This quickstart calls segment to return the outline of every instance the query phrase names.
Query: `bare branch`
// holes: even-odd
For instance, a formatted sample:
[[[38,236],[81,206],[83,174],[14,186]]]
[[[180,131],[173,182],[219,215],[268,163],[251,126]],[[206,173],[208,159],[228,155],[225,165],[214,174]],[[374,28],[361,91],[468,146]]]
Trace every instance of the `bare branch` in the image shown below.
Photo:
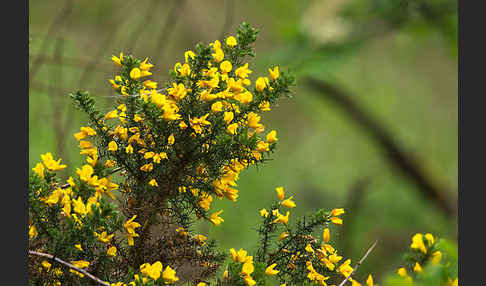
[[[375,241],[371,247],[368,250],[358,263],[354,268],[353,270],[347,278],[341,282],[338,286],[343,286],[351,277],[356,271],[358,268],[363,262],[371,252],[374,248],[376,245],[378,241]]]
[[[29,254],[31,255],[35,255],[55,260],[55,261],[75,270],[85,275],[91,279],[103,285],[110,286],[110,284],[106,282],[105,282],[91,274],[84,270],[79,268],[52,255],[44,253],[37,252],[35,251],[29,250]]]

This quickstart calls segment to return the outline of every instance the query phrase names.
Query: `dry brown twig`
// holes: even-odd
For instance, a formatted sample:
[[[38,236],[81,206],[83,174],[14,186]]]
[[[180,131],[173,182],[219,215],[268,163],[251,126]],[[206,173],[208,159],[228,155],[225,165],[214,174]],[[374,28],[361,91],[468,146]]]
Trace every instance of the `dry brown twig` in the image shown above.
[[[347,278],[341,282],[338,286],[343,286],[351,277],[356,271],[358,268],[363,262],[371,252],[374,248],[376,245],[378,241],[375,241],[371,247],[368,250],[365,254],[357,264],[354,268],[353,270]]]
[[[35,251],[29,250],[29,254],[31,255],[35,255],[48,258],[53,260],[77,271],[85,275],[91,279],[103,285],[110,286],[110,284],[106,282],[105,282],[93,275],[88,272],[73,265],[58,258],[53,256],[54,255],[39,252]]]

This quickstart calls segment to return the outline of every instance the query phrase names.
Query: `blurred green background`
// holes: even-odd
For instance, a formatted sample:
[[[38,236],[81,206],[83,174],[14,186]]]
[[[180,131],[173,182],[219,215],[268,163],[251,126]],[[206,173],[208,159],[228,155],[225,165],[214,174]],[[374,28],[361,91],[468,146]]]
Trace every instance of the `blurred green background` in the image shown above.
[[[217,228],[203,223],[197,227],[202,233],[218,240],[222,248],[254,249],[256,240],[256,221],[260,220],[258,211],[276,198],[275,187],[284,186],[287,194],[294,195],[297,206],[291,214],[294,218],[321,208],[345,207],[344,226],[332,228],[332,242],[354,261],[358,261],[375,239],[379,243],[355,276],[363,281],[372,272],[377,282],[383,274],[397,270],[415,232],[428,232],[453,240],[457,240],[457,220],[455,215],[449,216],[423,195],[423,188],[392,164],[378,141],[323,91],[308,83],[307,78],[312,77],[344,90],[352,101],[383,128],[407,158],[413,158],[421,173],[443,193],[455,208],[458,184],[457,2],[448,0],[387,1],[383,0],[272,1],[253,0],[243,1],[208,0],[204,1],[161,0],[91,1],[52,0],[48,1],[29,1],[29,59],[30,63],[29,112],[29,160],[31,169],[40,159],[40,154],[52,152],[69,166],[61,175],[66,176],[83,162],[73,135],[88,119],[73,106],[67,94],[80,89],[88,90],[96,98],[99,110],[108,111],[114,102],[109,81],[117,71],[110,58],[122,52],[141,58],[148,57],[154,65],[152,79],[165,82],[170,69],[198,42],[208,43],[234,33],[241,22],[245,21],[260,30],[256,46],[256,58],[249,59],[252,77],[267,73],[267,68],[276,65],[294,72],[298,76],[293,98],[283,100],[262,118],[268,130],[277,129],[279,141],[277,150],[265,166],[244,171],[239,180],[240,197],[237,204],[224,200],[213,203],[215,209],[222,208],[225,222]]]

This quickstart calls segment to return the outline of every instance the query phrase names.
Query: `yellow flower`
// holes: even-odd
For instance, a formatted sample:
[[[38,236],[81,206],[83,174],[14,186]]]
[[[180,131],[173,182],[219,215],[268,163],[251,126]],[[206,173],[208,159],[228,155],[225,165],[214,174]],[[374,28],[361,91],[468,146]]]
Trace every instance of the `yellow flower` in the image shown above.
[[[279,76],[279,70],[278,66],[275,66],[273,70],[269,68],[268,70],[270,74],[270,78],[272,81],[277,79]]]
[[[414,268],[412,269],[416,272],[422,272],[422,268],[418,262],[416,262]]]
[[[236,134],[236,130],[238,127],[238,123],[233,123],[227,126],[226,130],[229,134],[234,135]]]
[[[271,110],[270,105],[271,104],[267,101],[263,101],[259,104],[259,108],[261,112],[268,111],[270,111]]]
[[[44,171],[45,169],[43,164],[41,163],[37,163],[35,167],[31,169],[35,172],[35,173],[39,175],[43,180],[44,178]]]
[[[332,217],[330,220],[331,222],[335,224],[340,225],[343,223],[342,219],[336,217]]]
[[[183,64],[185,65],[182,65],[179,71],[182,76],[189,76],[191,72],[190,66],[187,64]]]
[[[271,131],[267,134],[266,139],[267,143],[272,143],[278,141],[278,138],[276,136],[276,132],[277,131],[273,130]]]
[[[366,285],[369,286],[374,286],[374,284],[373,279],[371,274],[370,273],[366,281]]]
[[[149,63],[147,63],[148,59],[147,57],[143,62],[141,62],[140,66],[140,70],[144,71],[148,71],[152,66],[153,68],[153,64]]]
[[[79,261],[71,261],[71,264],[78,268],[87,268],[90,264],[90,262],[82,260],[77,260]]]
[[[268,217],[269,214],[266,209],[262,209],[261,211],[260,209],[260,215],[263,217]]]
[[[296,205],[294,201],[292,201],[293,196],[291,196],[291,197],[283,201],[282,200],[282,205],[289,208],[294,208]]]
[[[219,63],[220,62],[224,59],[224,54],[221,48],[217,49],[215,49],[213,54],[212,55],[215,61],[215,62]]]
[[[418,249],[424,253],[428,253],[427,252],[423,239],[423,235],[420,233],[416,233],[412,238],[412,242],[410,246],[413,249]]]
[[[211,105],[211,109],[213,113],[217,113],[222,111],[223,107],[223,104],[219,101],[217,102],[216,102]]]
[[[440,251],[436,251],[432,253],[431,258],[431,263],[434,264],[438,264],[442,258],[442,253]]]
[[[261,122],[260,124],[259,122],[261,117],[257,114],[253,112],[249,112],[247,118],[248,126],[252,128],[258,128],[262,126]]]
[[[175,141],[174,135],[172,133],[168,138],[168,143],[169,145],[173,145]]]
[[[158,184],[156,180],[155,179],[151,179],[153,180],[150,180],[149,185],[150,185],[154,187],[158,187]]]
[[[265,273],[265,274],[269,276],[273,276],[277,274],[278,272],[279,274],[279,271],[274,269],[275,268],[277,264],[275,263],[271,265],[266,268]]]
[[[115,110],[108,112],[105,116],[105,118],[106,120],[111,119],[117,118],[118,116],[118,111],[116,110]]]
[[[206,286],[207,284],[203,282],[199,282],[196,286]]]
[[[254,270],[254,266],[252,261],[247,261],[243,264],[241,272],[244,275],[250,275]]]
[[[113,55],[112,58],[113,62],[116,62],[114,63],[121,67],[122,65],[123,58],[123,54],[121,51],[120,56],[119,58]]]
[[[329,242],[330,238],[330,233],[329,228],[325,228],[323,232],[323,240],[327,243]]]
[[[256,90],[260,92],[264,90],[267,85],[267,82],[264,77],[258,77],[256,81],[255,80],[255,84]]]
[[[140,170],[146,172],[151,172],[153,169],[153,164],[151,163],[147,163],[149,164],[146,164],[140,167]]]
[[[115,234],[108,235],[106,231],[104,231],[100,234],[99,234],[96,232],[94,232],[94,234],[98,239],[101,242],[108,244],[110,243],[114,235]]]
[[[133,68],[130,72],[130,77],[135,80],[140,78],[141,76],[141,70],[138,68],[137,67]]]
[[[107,251],[107,255],[110,256],[115,257],[113,256],[117,256],[116,255],[117,250],[115,246],[111,246]]]
[[[285,195],[283,187],[277,187],[276,190],[279,200],[283,200]]]
[[[233,47],[237,45],[237,41],[236,40],[233,36],[230,36],[226,38],[226,44],[231,47]]]
[[[246,79],[248,76],[248,75],[252,73],[252,71],[248,69],[248,63],[244,63],[246,64],[240,67],[235,70],[235,75],[240,78],[242,79]]]
[[[248,286],[252,286],[256,284],[256,282],[251,276],[247,275],[248,276],[244,276],[243,278],[247,284]]]
[[[222,210],[221,210],[217,212],[212,214],[210,217],[210,221],[217,226],[221,224],[221,222],[225,222],[223,221],[225,220],[218,216],[224,211]]]
[[[397,270],[397,274],[402,277],[406,277],[408,276],[407,273],[406,269],[403,267],[402,267]]]
[[[272,222],[277,223],[279,223],[280,222],[284,224],[287,224],[288,222],[290,212],[288,211],[287,211],[285,216],[281,215],[281,214]]]
[[[34,225],[30,225],[32,226],[29,226],[29,238],[32,239],[36,238],[38,235],[38,233]]]
[[[75,244],[75,246],[74,244],[75,248],[79,250],[79,251],[83,251],[83,249],[81,245],[82,244]]]
[[[232,121],[234,117],[234,113],[230,111],[228,112],[224,112],[224,121],[227,123],[225,124],[229,124]]]
[[[288,232],[284,232],[280,235],[279,239],[282,240],[289,236],[289,233]]]
[[[230,62],[226,60],[224,61],[220,64],[220,69],[222,73],[228,73],[232,70],[232,66],[231,62]]]
[[[433,243],[434,245],[435,240],[433,235],[429,233],[428,233],[426,235],[425,233],[425,238],[428,242],[428,244],[430,247]]]
[[[60,159],[56,161],[53,158],[52,154],[49,151],[48,153],[40,155],[44,165],[46,168],[52,171],[56,171],[61,170],[67,167],[66,165],[60,164],[61,160],[62,159]]]
[[[107,160],[105,163],[105,167],[109,168],[114,166],[115,164],[115,162],[111,160]]]
[[[118,146],[116,142],[114,141],[110,141],[112,142],[109,142],[108,146],[108,150],[114,152],[118,150]]]
[[[157,261],[151,265],[149,263],[145,263],[140,266],[140,268],[142,275],[147,276],[149,276],[151,279],[156,280],[160,277],[163,267],[162,263],[159,261]]]
[[[174,275],[176,275],[176,271],[171,268],[169,267],[171,266],[167,266],[162,275],[163,278],[166,284],[170,284],[178,281],[180,279]]]
[[[125,148],[125,152],[128,154],[133,154],[134,149],[133,148],[131,144],[130,144]]]
[[[306,251],[310,253],[314,253],[314,250],[310,244],[307,244],[305,248]]]
[[[330,215],[331,216],[338,216],[342,214],[344,214],[344,209],[342,208],[337,208],[339,209],[335,209],[331,210]]]
[[[184,53],[185,61],[185,62],[189,62],[188,61],[189,58],[194,59],[195,55],[195,53],[190,50],[189,50]]]
[[[44,260],[44,261],[41,262],[42,267],[43,267],[48,271],[49,271],[51,267],[51,263],[48,263],[50,262]]]

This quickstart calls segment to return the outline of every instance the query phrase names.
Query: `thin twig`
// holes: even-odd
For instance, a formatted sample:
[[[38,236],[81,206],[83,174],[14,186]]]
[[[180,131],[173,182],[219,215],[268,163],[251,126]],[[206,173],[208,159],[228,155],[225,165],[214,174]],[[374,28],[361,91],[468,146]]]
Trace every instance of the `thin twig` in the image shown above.
[[[354,268],[353,270],[347,278],[341,282],[338,286],[343,286],[351,277],[356,271],[358,268],[363,262],[371,252],[374,248],[376,245],[378,241],[375,241],[371,247],[368,250],[365,254],[357,264]]]
[[[44,257],[55,260],[56,261],[85,275],[91,279],[103,285],[110,286],[110,284],[105,282],[91,274],[84,270],[79,268],[52,255],[44,253],[37,252],[35,251],[29,250],[29,254]]]

